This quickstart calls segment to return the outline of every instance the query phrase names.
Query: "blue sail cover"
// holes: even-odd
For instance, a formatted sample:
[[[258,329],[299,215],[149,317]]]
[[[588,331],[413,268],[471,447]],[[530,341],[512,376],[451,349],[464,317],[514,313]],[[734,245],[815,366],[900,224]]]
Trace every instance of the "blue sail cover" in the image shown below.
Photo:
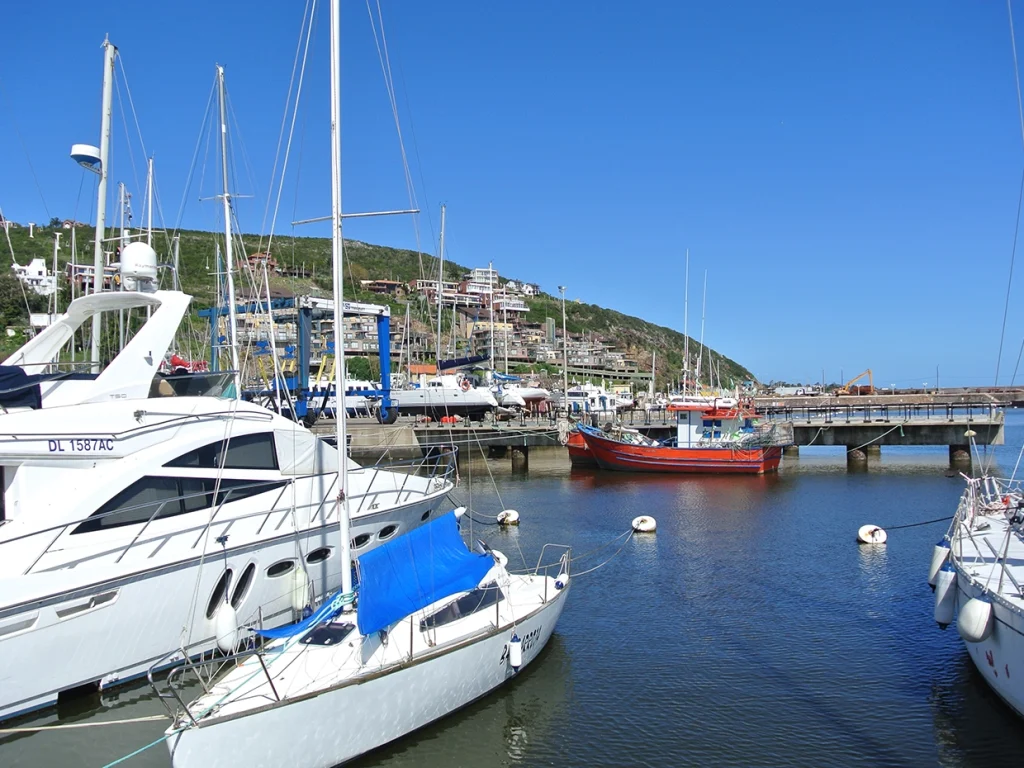
[[[456,593],[474,589],[494,564],[493,556],[470,552],[462,541],[453,511],[358,557],[361,580],[357,617],[360,634],[369,635],[434,602]]]

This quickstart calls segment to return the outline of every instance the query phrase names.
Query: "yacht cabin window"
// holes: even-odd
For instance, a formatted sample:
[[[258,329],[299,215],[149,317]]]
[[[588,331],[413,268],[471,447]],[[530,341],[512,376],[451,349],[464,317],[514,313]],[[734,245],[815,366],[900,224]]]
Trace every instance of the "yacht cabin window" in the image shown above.
[[[278,465],[272,432],[259,433],[235,436],[227,440],[214,442],[188,452],[166,463],[165,467],[179,467],[219,469],[223,460],[223,469],[254,469],[277,470]]]
[[[221,479],[216,499],[213,494],[218,482],[215,478],[184,478],[148,476],[140,479],[117,494],[73,530],[72,534],[85,533],[147,522],[151,519],[162,519],[218,506],[284,487],[286,481],[266,481],[239,479]]]
[[[504,598],[500,588],[493,582],[484,586],[476,588],[424,619],[420,623],[420,630],[424,631],[445,625],[484,609],[493,606]]]

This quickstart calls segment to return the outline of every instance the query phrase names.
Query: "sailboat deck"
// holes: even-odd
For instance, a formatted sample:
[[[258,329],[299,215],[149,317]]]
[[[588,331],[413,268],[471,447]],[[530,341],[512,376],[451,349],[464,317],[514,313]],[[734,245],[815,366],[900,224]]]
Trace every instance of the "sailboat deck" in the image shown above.
[[[986,588],[996,599],[1000,599],[1018,610],[1024,610],[1024,541],[1020,524],[1011,522],[1014,515],[1023,516],[1017,508],[1007,509],[999,504],[995,509],[990,508],[979,512],[968,525],[964,524],[959,538],[960,550],[957,560],[963,574],[971,579],[977,586]]]

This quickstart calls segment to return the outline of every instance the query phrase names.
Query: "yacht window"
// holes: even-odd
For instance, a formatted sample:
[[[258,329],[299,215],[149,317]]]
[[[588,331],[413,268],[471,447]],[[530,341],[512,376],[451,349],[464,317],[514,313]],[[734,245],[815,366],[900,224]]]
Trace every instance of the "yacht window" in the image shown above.
[[[353,539],[351,543],[353,549],[357,549],[363,547],[370,541],[371,535],[363,533],[358,535]]]
[[[165,467],[219,468],[223,456],[223,468],[232,469],[265,469],[274,470],[279,469],[272,432],[261,433],[235,436],[225,441],[214,442],[188,452],[166,463]]]
[[[494,582],[478,588],[459,598],[420,622],[420,630],[424,631],[445,625],[484,609],[493,606],[503,599],[503,594]]]
[[[329,547],[321,547],[309,553],[306,557],[307,563],[314,564],[322,562],[328,559],[332,553],[332,549]]]
[[[395,534],[397,530],[397,526],[392,524],[384,527],[379,531],[378,536],[379,540],[385,540],[391,537]]]
[[[147,476],[142,478],[123,490],[98,509],[93,515],[75,528],[72,534],[90,532],[139,523],[146,523],[150,518],[159,519],[178,515],[184,512],[180,499],[177,478]]]
[[[6,521],[6,505],[5,501],[6,493],[6,487],[5,468],[0,465],[0,524]]]
[[[238,609],[245,598],[253,581],[256,566],[255,563],[249,563],[241,575],[238,582],[233,591],[231,598],[231,604],[233,608]]]
[[[225,599],[232,577],[232,570],[229,568],[224,571],[217,582],[211,595],[206,614],[207,619],[213,619],[220,605],[224,603]]]
[[[282,576],[290,572],[295,567],[295,560],[285,560],[274,564],[267,569],[267,577],[274,578]]]

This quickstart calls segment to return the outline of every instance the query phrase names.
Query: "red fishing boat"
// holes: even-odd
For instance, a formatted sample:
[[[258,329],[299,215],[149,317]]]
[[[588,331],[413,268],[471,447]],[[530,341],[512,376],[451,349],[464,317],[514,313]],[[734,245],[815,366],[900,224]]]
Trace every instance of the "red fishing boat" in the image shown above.
[[[566,445],[568,450],[571,466],[577,468],[594,468],[598,466],[581,432],[575,429],[569,433]]]
[[[577,433],[584,441],[590,458],[602,469],[622,471],[672,473],[759,474],[777,471],[785,444],[776,433],[774,425],[756,425],[756,414],[736,409],[711,408],[702,411],[690,410],[677,412],[677,436],[670,441],[658,442],[634,430],[619,429],[608,432],[582,425],[577,427]]]

